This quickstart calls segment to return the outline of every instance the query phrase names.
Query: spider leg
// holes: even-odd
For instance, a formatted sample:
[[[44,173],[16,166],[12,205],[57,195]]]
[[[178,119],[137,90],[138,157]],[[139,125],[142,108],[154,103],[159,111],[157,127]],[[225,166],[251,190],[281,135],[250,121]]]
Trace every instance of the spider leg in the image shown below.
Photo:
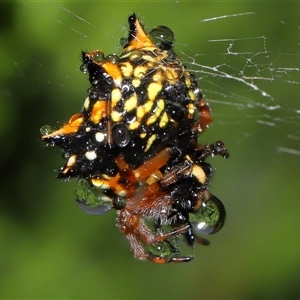
[[[161,232],[155,235],[146,224],[140,215],[136,215],[131,213],[128,209],[124,208],[118,212],[118,216],[117,221],[119,226],[121,230],[126,236],[134,255],[137,259],[144,260],[148,260],[152,261],[156,263],[179,262],[187,262],[192,260],[193,256],[178,256],[178,250],[166,240],[170,238],[179,234],[183,234],[188,230],[190,226],[189,224],[185,224],[172,230],[168,232]],[[150,251],[145,251],[144,245],[153,246],[158,245],[157,250],[159,254],[155,254]],[[161,243],[165,244],[164,245],[164,249],[161,248]],[[166,257],[165,252],[169,253]]]
[[[212,120],[211,112],[210,108],[205,99],[201,98],[199,102],[197,104],[197,108],[199,113],[199,117],[198,119],[194,124],[192,128],[192,130],[196,131],[199,133],[201,133],[208,127]]]
[[[143,245],[139,240],[136,234],[128,234],[127,236],[127,240],[128,240],[134,255],[134,257],[140,260],[147,260],[160,264],[172,262],[178,263],[191,261],[194,258],[191,256],[172,256],[168,258],[164,258],[163,256],[153,254],[153,253],[145,251]],[[170,246],[170,244],[167,245]]]
[[[176,263],[188,262],[192,260],[193,258],[193,256],[189,256],[175,257],[176,256],[169,258],[171,259],[166,259],[158,256],[154,256],[150,254],[149,255],[149,259],[154,262],[160,264],[173,262]]]
[[[202,162],[207,158],[211,156],[220,155],[224,158],[228,158],[229,156],[229,154],[223,142],[221,141],[217,141],[215,142],[216,143],[199,146],[197,151],[196,158],[196,162]]]

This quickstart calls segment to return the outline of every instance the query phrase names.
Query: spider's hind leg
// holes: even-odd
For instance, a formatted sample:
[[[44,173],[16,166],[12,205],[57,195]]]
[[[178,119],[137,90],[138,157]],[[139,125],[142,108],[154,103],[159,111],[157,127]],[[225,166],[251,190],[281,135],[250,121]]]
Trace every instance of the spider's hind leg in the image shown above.
[[[119,211],[119,215],[117,221],[122,232],[126,235],[133,253],[136,258],[142,260],[149,260],[156,263],[179,262],[188,262],[194,258],[191,256],[180,256],[177,248],[167,240],[180,234],[184,234],[189,229],[190,225],[185,224],[179,227],[175,228],[168,232],[164,232],[160,230],[155,235],[140,216],[133,214],[125,208],[125,209]]]

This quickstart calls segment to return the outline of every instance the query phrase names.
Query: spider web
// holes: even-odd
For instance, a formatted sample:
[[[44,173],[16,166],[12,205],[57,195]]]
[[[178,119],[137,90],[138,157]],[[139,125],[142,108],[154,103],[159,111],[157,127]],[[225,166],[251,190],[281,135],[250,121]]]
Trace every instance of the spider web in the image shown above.
[[[52,255],[52,246],[60,254],[62,243],[66,250],[61,259],[69,263],[88,272],[91,285],[85,280],[86,289],[82,288],[82,276],[79,271],[78,285],[72,285],[72,292],[64,293],[67,283],[54,273],[44,276],[43,263],[28,260],[34,267],[22,262],[23,252],[11,246],[12,260],[18,258],[12,282],[22,282],[22,270],[36,269],[48,288],[48,280],[56,281],[54,297],[58,295],[60,281],[64,283],[62,295],[73,295],[77,298],[99,298],[98,277],[108,286],[120,279],[121,283],[113,292],[100,286],[105,298],[125,298],[132,276],[128,276],[128,260],[132,265],[132,273],[140,274],[140,264],[133,262],[126,244],[116,238],[117,249],[105,242],[99,246],[98,231],[110,241],[116,233],[110,217],[94,221],[79,220],[75,222],[70,203],[72,186],[65,193],[65,185],[57,186],[51,170],[61,163],[51,152],[37,147],[35,141],[42,125],[64,122],[72,115],[78,112],[87,94],[88,80],[80,71],[80,51],[102,50],[106,55],[121,52],[119,39],[127,36],[127,17],[135,11],[148,30],[158,25],[167,25],[176,35],[175,51],[198,78],[199,85],[212,109],[213,121],[210,127],[201,137],[204,143],[210,143],[220,139],[224,141],[231,155],[229,160],[213,159],[212,165],[218,169],[210,190],[224,202],[228,213],[228,223],[217,236],[210,238],[213,243],[208,252],[199,247],[193,252],[198,262],[182,271],[183,276],[189,276],[184,290],[181,283],[174,287],[175,274],[144,264],[143,268],[150,270],[147,280],[157,279],[157,288],[150,289],[140,276],[136,289],[141,297],[146,289],[153,298],[164,289],[165,297],[187,299],[186,290],[190,291],[190,298],[199,298],[198,282],[213,282],[201,286],[201,297],[213,299],[272,298],[286,298],[298,289],[299,265],[299,216],[299,204],[295,196],[299,195],[300,115],[299,89],[300,85],[300,42],[299,3],[290,2],[165,1],[161,2],[130,1],[40,2],[20,1],[14,5],[14,20],[2,20],[2,42],[0,46],[3,68],[0,79],[3,83],[1,107],[0,132],[6,139],[1,154],[9,162],[4,169],[6,179],[10,174],[13,182],[2,190],[8,200],[23,208],[16,216],[25,219],[24,215],[36,219],[35,206],[46,221],[41,223],[42,232],[54,225],[59,242],[50,245]],[[78,257],[72,256],[73,249],[67,248],[66,238],[74,230],[73,225],[76,229],[74,240],[82,238],[74,248],[91,243],[93,266],[86,260],[87,269],[75,263]],[[35,153],[28,164],[13,169],[11,162],[18,156],[28,158],[24,153]],[[22,153],[12,155],[13,139],[17,134],[18,150],[22,144]],[[111,277],[112,262],[117,261],[118,270]],[[17,196],[18,201],[10,201],[12,189]],[[12,77],[14,83],[7,88],[6,84]],[[65,213],[58,217],[57,206]],[[71,274],[62,269],[65,279]],[[131,293],[129,298],[143,299]],[[7,295],[14,290],[7,285]],[[10,228],[11,223],[7,222],[3,228]],[[280,244],[278,236],[284,237]]]
[[[233,125],[241,126],[245,129],[242,133],[245,138],[255,134],[256,130],[264,130],[264,127],[269,127],[278,134],[277,144],[273,146],[279,151],[297,155],[300,155],[299,147],[295,144],[300,140],[299,121],[300,114],[299,106],[296,102],[296,92],[299,87],[299,45],[294,47],[294,52],[285,52],[285,42],[277,41],[283,49],[276,49],[276,53],[272,48],[273,41],[264,36],[257,37],[214,39],[207,42],[222,45],[225,51],[221,53],[214,52],[213,56],[219,63],[211,66],[203,65],[197,61],[205,60],[205,55],[196,53],[192,55],[186,55],[194,72],[209,92],[209,102],[214,106],[218,107],[218,111],[222,111],[224,106],[227,106],[225,114],[218,112],[214,115],[216,124],[228,126]],[[254,129],[247,130],[247,125],[253,123],[260,124]],[[278,87],[284,91],[290,91],[282,95],[277,95]],[[284,58],[284,65],[276,60]],[[296,91],[291,97],[292,90]],[[239,61],[238,67],[234,65]],[[230,86],[230,90],[226,87]]]
[[[238,8],[230,10],[238,12],[205,17],[200,14],[196,14],[197,26],[191,33],[191,24],[186,24],[192,39],[184,44],[183,25],[178,29],[174,21],[166,21],[163,15],[158,22],[166,24],[175,32],[176,40],[175,50],[199,79],[200,86],[213,109],[214,122],[212,128],[225,127],[228,134],[234,126],[239,126],[240,130],[236,136],[237,140],[251,136],[259,132],[271,130],[277,138],[272,141],[274,150],[291,154],[300,155],[300,148],[298,144],[300,137],[299,118],[300,109],[296,96],[299,89],[300,79],[299,71],[300,61],[299,48],[300,28],[283,14],[281,19],[277,19],[268,15],[264,16],[254,10],[240,12]],[[58,71],[58,84],[67,88],[73,88],[75,79],[81,87],[87,82],[82,78],[76,77],[78,72],[72,64],[74,58],[78,59],[79,50],[90,50],[106,48],[105,54],[120,52],[119,45],[119,38],[127,35],[126,13],[120,20],[100,7],[105,23],[112,24],[113,31],[102,29],[103,21],[98,25],[91,11],[92,5],[83,8],[82,3],[67,4],[58,2],[42,3],[23,2],[19,4],[29,13],[35,13],[40,10],[45,20],[64,34],[71,35],[74,51],[64,50],[65,45],[59,45],[63,53],[68,53],[69,62],[64,54],[61,58],[66,67],[65,71]],[[272,27],[280,33],[278,39],[268,35],[269,30],[259,29],[252,25],[253,29],[249,30],[245,24],[255,24],[261,22],[264,17],[269,19],[267,24]],[[152,4],[146,4],[135,9],[142,9],[141,16],[149,31],[154,24],[153,17],[147,16],[146,9]],[[241,26],[241,31],[236,27],[236,31],[223,32],[219,30],[224,26],[237,26]],[[40,60],[35,62],[43,68],[47,67],[47,61]],[[174,3],[185,9],[185,4],[179,1]],[[194,49],[199,49],[196,43],[201,43],[200,51]],[[14,61],[15,67],[18,67],[18,61]],[[39,26],[33,21],[31,26]]]

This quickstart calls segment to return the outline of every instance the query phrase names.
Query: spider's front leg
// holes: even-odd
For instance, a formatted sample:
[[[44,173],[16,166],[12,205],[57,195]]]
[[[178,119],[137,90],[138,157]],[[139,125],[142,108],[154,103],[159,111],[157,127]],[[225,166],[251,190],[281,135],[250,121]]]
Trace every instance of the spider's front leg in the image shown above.
[[[197,102],[196,106],[199,114],[199,117],[194,124],[192,128],[193,131],[197,131],[200,135],[208,127],[212,120],[211,112],[210,108],[208,104],[204,98],[202,98]]]
[[[229,157],[229,153],[226,148],[224,143],[221,141],[216,141],[215,143],[203,145],[199,145],[196,154],[196,162],[199,163],[203,162],[207,158],[211,156],[219,155],[223,157],[223,158],[227,158]]]

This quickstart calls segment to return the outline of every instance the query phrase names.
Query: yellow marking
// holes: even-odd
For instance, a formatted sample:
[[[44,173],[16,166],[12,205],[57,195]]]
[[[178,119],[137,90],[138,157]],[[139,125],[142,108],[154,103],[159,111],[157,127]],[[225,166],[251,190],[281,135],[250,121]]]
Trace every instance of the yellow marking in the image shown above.
[[[166,68],[165,75],[166,77],[172,84],[178,81],[177,79],[179,78],[179,74],[175,71],[176,70],[172,68],[168,68],[167,70]]]
[[[206,175],[203,169],[199,166],[195,164],[194,164],[192,168],[192,169],[191,173],[195,176],[200,183],[204,184],[206,181]]]
[[[193,163],[193,162],[189,155],[186,155],[185,158],[189,161]]]
[[[65,174],[70,170],[71,170],[73,165],[77,162],[76,161],[77,156],[76,155],[72,155],[68,160],[65,167],[62,172],[64,174]]]
[[[111,94],[111,98],[112,108],[116,106],[116,104],[120,101],[122,94],[121,96],[121,92],[119,88],[116,88],[112,90]]]
[[[139,79],[133,79],[132,81],[132,85],[135,87],[139,87],[141,83],[141,80]]]
[[[161,90],[162,89],[162,85],[159,83],[154,82],[150,83],[147,89],[148,95],[148,99],[152,101],[154,101],[157,95]]]
[[[143,106],[145,110],[145,114],[146,113],[150,112],[154,104],[152,101],[147,101],[149,102],[146,102]]]
[[[147,134],[148,133],[140,133],[140,135],[138,135],[142,138],[145,138]]]
[[[157,108],[154,113],[157,118],[158,118],[162,111],[160,110],[162,109]]]
[[[191,81],[189,77],[186,77],[185,82],[188,88],[191,86]],[[189,74],[185,74],[188,76],[189,76]]]
[[[187,105],[187,106],[189,114],[193,115],[194,113],[194,105],[190,103]]]
[[[131,77],[133,73],[133,67],[131,63],[127,62],[123,62],[119,64],[121,71],[124,77]]]
[[[145,149],[144,152],[147,152],[153,143],[156,138],[156,135],[151,135],[147,141],[147,144]]]
[[[132,52],[127,52],[129,53],[126,53],[121,56],[120,55],[120,59],[122,59],[126,58],[130,56]]]
[[[156,63],[156,65],[158,61],[157,57],[153,57],[149,55],[145,54],[141,56],[143,57],[142,58],[147,61],[149,62]]]
[[[156,46],[152,44],[154,46],[146,46],[146,44],[144,48],[143,46],[143,51],[149,51],[153,52],[153,51],[157,50],[157,46]]]
[[[110,188],[109,181],[104,179],[100,179],[100,178],[98,179],[93,179],[91,180],[93,185],[98,188],[104,189],[108,189]]]
[[[91,113],[90,120],[95,123],[99,123],[102,118],[105,117],[105,111],[106,103],[108,103],[104,100],[98,100],[94,105]]]
[[[141,175],[140,171],[137,169],[135,171],[134,169],[134,174],[136,178],[136,179],[140,179],[139,178]]]
[[[162,72],[159,70],[156,72],[155,73],[152,78],[153,78],[153,81],[157,82],[161,82],[163,79]]]
[[[113,79],[116,86],[120,86],[122,82],[122,74],[119,68],[116,64],[114,64],[111,62],[110,62],[107,61],[100,65],[105,69],[105,70],[112,78]]]
[[[135,27],[135,33],[134,37],[127,46],[127,47],[123,49],[124,52],[128,52],[132,50],[148,47],[155,47],[155,46],[151,41],[148,36],[145,32],[143,28],[138,19],[137,18],[134,25]]]
[[[106,174],[102,174],[102,176],[101,174],[102,178],[106,179],[104,180],[109,180],[115,178],[113,177],[112,177]]]
[[[169,120],[168,116],[166,112],[164,112],[159,123],[159,127],[162,128],[164,128],[167,124]]]
[[[76,162],[76,155],[72,155],[68,160],[66,165],[68,166],[66,167],[70,167],[73,166]]]
[[[120,122],[122,120],[122,116],[121,113],[117,112],[118,111],[113,111],[111,114],[111,118],[113,122]]]
[[[136,120],[137,121],[135,121],[130,124],[129,124],[128,128],[131,130],[134,130],[140,127],[140,122]]]
[[[101,189],[110,189],[114,191],[117,195],[122,196],[126,196],[127,193],[123,186],[121,186],[118,182],[120,178],[120,175],[118,174],[114,177],[105,177],[108,179],[96,178],[92,178],[91,181],[94,186]]]
[[[156,115],[155,114],[151,114],[148,119],[147,118],[146,124],[149,125],[153,124],[157,119]]]
[[[127,194],[126,190],[124,190],[124,188],[122,186],[118,185],[120,187],[118,189],[114,189],[118,196],[123,197],[125,197]]]
[[[128,53],[129,57],[129,59],[133,61],[137,59],[140,59],[142,56],[142,51],[138,50],[133,50],[132,52]]]
[[[165,100],[161,99],[159,100],[158,100],[157,104],[157,108],[155,112],[156,117],[157,117],[161,114],[164,109],[165,105],[164,106],[164,101]]]
[[[190,98],[190,99],[194,101],[196,99],[195,94],[191,91],[189,91],[188,94]]]
[[[138,119],[142,119],[144,117],[145,113],[145,108],[142,106],[140,106],[137,108],[136,115]]]
[[[146,180],[146,182],[149,186],[150,185],[162,179],[163,177],[162,173],[161,172],[157,170],[158,171],[156,171],[149,176]]]
[[[126,100],[124,105],[124,109],[127,111],[130,111],[134,109],[135,107],[136,109],[137,103],[137,98],[136,94],[134,94]]]
[[[133,73],[135,78],[137,78],[141,79],[145,76],[147,71],[147,67],[145,66],[138,66],[135,68]]]
[[[165,101],[163,99],[159,99],[158,102],[157,107],[158,105],[158,107],[161,111],[164,110],[165,105]]]
[[[69,122],[59,129],[55,131],[48,134],[42,136],[42,139],[45,139],[51,137],[62,135],[72,134],[77,132],[80,125],[82,124],[83,120],[83,116],[80,114],[75,114],[70,118]]]

